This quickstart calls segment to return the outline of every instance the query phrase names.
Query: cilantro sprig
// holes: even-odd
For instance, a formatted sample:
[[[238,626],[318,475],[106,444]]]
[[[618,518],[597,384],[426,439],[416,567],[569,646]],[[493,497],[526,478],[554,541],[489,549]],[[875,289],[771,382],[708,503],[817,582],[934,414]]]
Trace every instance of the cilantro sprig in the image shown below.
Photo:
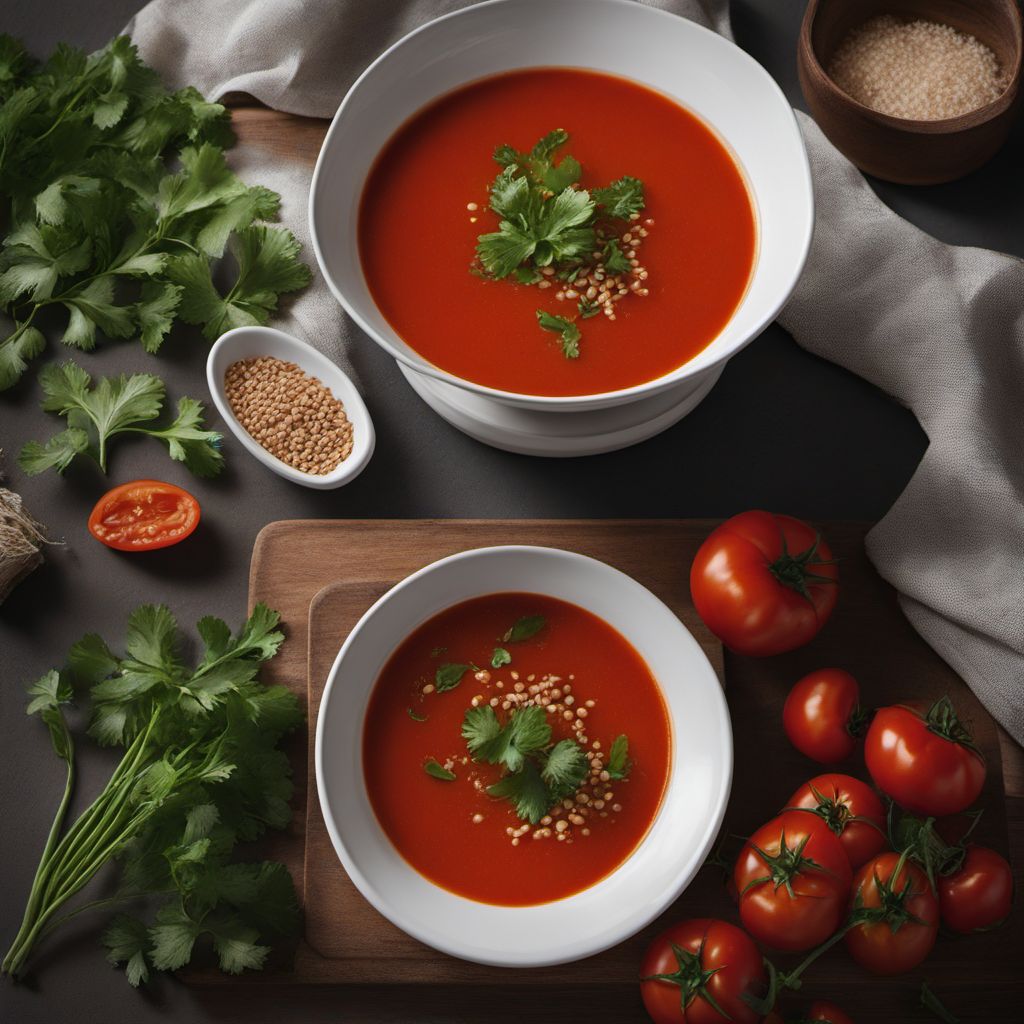
[[[174,618],[165,606],[140,606],[129,618],[123,654],[114,653],[98,635],[88,634],[71,649],[66,669],[50,671],[31,687],[28,714],[40,716],[48,728],[55,753],[67,764],[67,783],[29,895],[22,925],[2,964],[2,972],[21,976],[40,941],[75,913],[164,896],[151,920],[119,914],[103,934],[110,961],[125,964],[129,983],[139,985],[152,970],[177,970],[189,961],[198,941],[211,945],[223,970],[232,973],[261,968],[273,942],[295,933],[298,910],[291,879],[284,866],[272,862],[238,863],[232,858],[236,844],[289,824],[292,787],[288,757],[277,747],[282,736],[300,726],[303,716],[294,695],[281,686],[266,687],[256,679],[262,662],[274,657],[283,639],[276,613],[259,604],[236,636],[222,620],[207,616],[196,627],[205,649],[192,666],[180,654],[181,638]],[[74,743],[63,709],[87,690],[90,709],[88,735],[103,746],[123,746],[124,757],[92,804],[69,827],[65,825],[75,772]],[[59,917],[60,909],[112,861],[119,868],[115,893]]]
[[[0,250],[0,307],[13,322],[5,338],[0,331],[0,390],[13,386],[46,344],[36,316],[46,308],[59,307],[66,317],[63,343],[86,351],[95,347],[98,333],[110,338],[138,337],[147,352],[156,352],[177,319],[202,325],[205,337],[213,338],[229,327],[266,322],[282,294],[303,287],[310,280],[310,269],[298,259],[299,245],[289,231],[259,223],[277,218],[280,197],[264,187],[246,185],[225,165],[224,149],[233,143],[227,110],[190,88],[169,92],[141,60],[128,37],[119,37],[91,56],[62,44],[43,65],[34,65],[18,41],[0,34],[0,221],[10,228]],[[238,271],[228,292],[222,294],[213,283],[212,266],[230,248]]]
[[[545,268],[554,268],[560,279],[571,283],[595,252],[603,253],[606,268],[611,274],[629,273],[631,266],[613,238],[606,241],[602,225],[636,216],[644,206],[644,188],[642,180],[627,175],[602,188],[588,190],[579,186],[583,168],[573,156],[566,154],[556,163],[555,154],[570,138],[565,129],[556,129],[539,140],[528,153],[507,144],[496,147],[493,156],[502,169],[490,187],[490,209],[499,216],[498,230],[478,235],[476,248],[477,272],[498,281],[513,275],[520,284],[530,285],[539,281]],[[538,326],[560,336],[563,355],[569,359],[579,359],[581,331],[573,320],[537,309]],[[595,314],[599,309],[581,304],[579,310],[581,319]]]
[[[224,461],[220,452],[221,434],[203,429],[203,404],[186,396],[179,400],[175,419],[165,427],[152,426],[152,421],[159,417],[165,400],[165,387],[160,379],[147,373],[99,379],[93,388],[91,376],[72,361],[59,365],[52,364],[44,368],[38,377],[44,393],[43,409],[66,417],[69,427],[43,443],[32,441],[26,443],[19,454],[18,463],[27,474],[34,475],[52,468],[62,473],[78,455],[88,454],[106,473],[109,441],[120,434],[143,434],[164,442],[172,459],[183,462],[197,476],[213,476],[220,472]]]
[[[503,724],[489,704],[467,709],[462,726],[462,734],[474,759],[504,766],[508,772],[487,790],[489,796],[511,800],[520,819],[536,824],[558,800],[575,793],[586,777],[589,767],[585,752],[575,740],[565,739],[553,745],[551,729],[545,709],[537,705],[513,709]]]

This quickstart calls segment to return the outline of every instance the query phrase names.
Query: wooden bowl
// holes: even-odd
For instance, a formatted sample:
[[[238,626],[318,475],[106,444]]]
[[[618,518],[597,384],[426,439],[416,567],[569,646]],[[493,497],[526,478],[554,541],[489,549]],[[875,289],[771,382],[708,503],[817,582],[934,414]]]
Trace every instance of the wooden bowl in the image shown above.
[[[1022,52],[1022,22],[1017,0],[809,0],[802,25],[798,47],[798,70],[801,87],[810,112],[828,138],[860,169],[884,180],[907,184],[935,184],[960,178],[987,162],[1006,140],[1019,105]],[[836,85],[826,72],[837,47],[852,29],[881,14],[940,22],[976,37],[993,51],[1001,67],[1009,72],[1008,86],[996,100],[968,113],[942,120],[914,120],[885,115],[856,101]]]

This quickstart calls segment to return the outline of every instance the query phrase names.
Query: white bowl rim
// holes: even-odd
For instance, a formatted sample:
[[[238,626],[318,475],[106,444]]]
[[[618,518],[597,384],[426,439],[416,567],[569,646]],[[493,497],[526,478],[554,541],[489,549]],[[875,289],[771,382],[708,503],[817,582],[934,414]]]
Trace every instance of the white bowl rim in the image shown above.
[[[334,361],[307,342],[278,328],[259,325],[245,325],[228,330],[219,337],[208,353],[206,367],[208,388],[218,413],[246,451],[278,475],[292,482],[317,490],[325,490],[337,488],[354,480],[367,465],[375,449],[376,437],[371,415],[353,381]],[[328,474],[318,475],[307,473],[293,467],[274,456],[254,439],[237,419],[227,399],[222,375],[214,373],[214,367],[221,352],[246,335],[272,339],[286,350],[292,351],[306,361],[307,366],[299,367],[318,378],[344,406],[346,414],[353,426],[353,447],[348,457]]]
[[[315,732],[314,765],[318,801],[333,847],[351,881],[374,908],[403,931],[427,945],[453,957],[490,966],[514,968],[547,967],[576,961],[602,952],[630,938],[665,911],[693,880],[712,848],[724,820],[731,791],[734,765],[731,719],[723,686],[701,646],[671,608],[640,582],[607,562],[569,550],[538,545],[493,545],[460,551],[436,560],[405,577],[376,600],[351,629],[331,666],[320,702]],[[555,557],[570,563],[594,564],[621,583],[645,594],[664,607],[695,650],[716,684],[711,690],[724,759],[718,792],[714,794],[715,811],[705,825],[703,838],[692,856],[678,866],[673,882],[640,908],[631,908],[612,935],[596,945],[585,936],[571,943],[563,942],[557,954],[538,957],[527,948],[516,947],[500,958],[483,956],[441,928],[434,932],[411,923],[403,908],[386,898],[369,880],[351,856],[328,802],[323,755],[327,708],[342,661],[365,623],[399,592],[415,585],[424,576],[465,559],[526,551]],[[611,879],[647,841],[655,823],[664,811],[671,792],[669,780],[652,824],[635,848],[613,871],[585,890],[562,899],[525,907],[490,905],[471,900],[426,880],[454,901],[469,903],[511,914],[564,903],[580,897]],[[426,612],[420,624],[447,608],[450,604]],[[402,857],[407,871],[418,874],[417,870]],[[499,583],[490,593],[504,593]],[[391,842],[377,822],[384,842]],[[673,760],[677,757],[673,735]]]
[[[807,206],[800,246],[801,256],[795,263],[775,303],[763,313],[744,339],[709,361],[697,363],[718,337],[712,338],[702,351],[669,373],[645,382],[618,390],[578,395],[539,395],[507,391],[479,384],[446,371],[421,356],[418,361],[411,358],[368,323],[335,283],[320,245],[316,213],[319,177],[338,124],[364,81],[409,40],[443,22],[466,16],[482,8],[516,5],[517,0],[483,0],[437,17],[417,27],[393,43],[365,68],[346,93],[333,118],[323,141],[310,182],[308,214],[312,247],[322,274],[332,293],[359,328],[390,355],[413,371],[491,399],[541,408],[563,409],[567,406],[585,407],[649,396],[669,388],[694,375],[726,362],[758,337],[787,303],[801,276],[809,256],[815,221],[814,194],[809,159],[795,112],[780,86],[762,65],[730,39],[697,22],[664,9],[638,3],[634,0],[589,0],[590,3],[634,9],[685,22],[695,31],[731,48],[763,76],[766,89],[780,100],[787,111],[797,144]],[[425,106],[439,98],[434,96]]]

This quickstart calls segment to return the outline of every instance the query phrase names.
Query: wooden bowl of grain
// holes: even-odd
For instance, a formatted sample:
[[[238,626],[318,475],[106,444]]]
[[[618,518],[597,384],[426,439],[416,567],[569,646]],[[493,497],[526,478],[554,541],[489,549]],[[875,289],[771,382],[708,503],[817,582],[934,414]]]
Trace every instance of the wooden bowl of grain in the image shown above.
[[[1016,0],[808,0],[797,49],[800,84],[810,112],[828,138],[860,169],[884,180],[908,184],[932,184],[958,179],[986,163],[1006,140],[1019,105],[1022,52],[1022,21]]]

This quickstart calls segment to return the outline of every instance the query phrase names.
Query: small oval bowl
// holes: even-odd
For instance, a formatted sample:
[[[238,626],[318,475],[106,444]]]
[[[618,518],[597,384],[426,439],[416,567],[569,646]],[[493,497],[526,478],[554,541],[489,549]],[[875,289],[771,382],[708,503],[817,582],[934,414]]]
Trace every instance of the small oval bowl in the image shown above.
[[[325,490],[338,488],[352,481],[367,466],[375,446],[375,432],[368,410],[352,381],[335,363],[310,345],[278,329],[258,326],[246,326],[230,330],[221,336],[210,350],[207,361],[207,382],[214,405],[231,431],[246,450],[275,473],[292,482],[309,488]],[[303,472],[276,458],[253,438],[234,415],[225,393],[224,378],[228,367],[237,360],[267,356],[296,364],[306,373],[319,379],[343,405],[346,414],[353,427],[353,447],[350,455],[329,474],[317,475]]]
[[[389,590],[356,624],[337,656],[326,685],[316,727],[315,770],[321,808],[334,847],[351,880],[378,911],[411,936],[449,955],[480,963],[509,967],[533,967],[568,962],[592,955],[625,940],[657,917],[675,900],[698,871],[714,841],[726,810],[732,775],[732,738],[729,714],[720,682],[698,643],[668,607],[635,580],[602,562],[569,551],[529,546],[504,546],[465,551],[428,565]],[[459,896],[430,882],[403,859],[381,828],[368,798],[363,763],[363,725],[371,692],[382,667],[399,643],[421,624],[447,607],[479,595],[508,591],[547,594],[585,608],[617,629],[646,661],[660,688],[670,717],[672,759],[665,794],[652,826],[631,855],[609,875],[581,893],[545,904],[517,907],[490,905]]]
[[[798,44],[798,71],[802,91],[812,116],[832,143],[860,169],[883,180],[912,185],[935,184],[959,179],[987,162],[1006,141],[1019,107],[1022,52],[1022,22],[1017,0],[988,0],[980,4],[963,0],[810,0],[805,12]],[[991,49],[1009,76],[1007,87],[996,100],[966,114],[939,120],[919,120],[894,117],[864,106],[839,88],[825,71],[839,45],[850,30],[883,13],[901,18],[937,21],[974,36]]]

